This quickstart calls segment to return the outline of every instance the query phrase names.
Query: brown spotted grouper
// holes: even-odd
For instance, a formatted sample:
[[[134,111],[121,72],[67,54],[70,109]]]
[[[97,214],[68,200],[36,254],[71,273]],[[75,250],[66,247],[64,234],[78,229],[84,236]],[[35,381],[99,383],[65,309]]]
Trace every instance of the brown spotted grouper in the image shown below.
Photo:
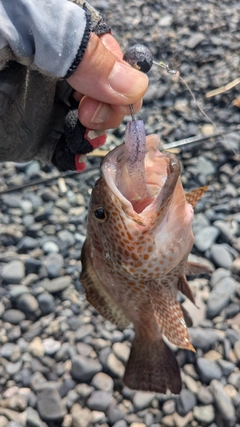
[[[176,346],[193,351],[182,309],[176,298],[179,290],[194,302],[194,298],[186,280],[186,272],[199,272],[200,266],[188,263],[187,258],[193,244],[192,222],[193,216],[193,207],[206,188],[201,188],[185,195],[180,179],[180,164],[176,156],[168,152],[159,151],[159,139],[157,135],[151,135],[145,138],[143,122],[135,121],[128,124],[125,143],[108,153],[101,166],[102,175],[93,189],[89,209],[87,236],[82,253],[82,267],[81,280],[86,292],[87,300],[98,310],[100,314],[121,328],[126,327],[131,321],[134,325],[135,336],[123,380],[129,388],[165,393],[168,389],[177,394],[181,389],[181,377],[176,359],[163,337]]]

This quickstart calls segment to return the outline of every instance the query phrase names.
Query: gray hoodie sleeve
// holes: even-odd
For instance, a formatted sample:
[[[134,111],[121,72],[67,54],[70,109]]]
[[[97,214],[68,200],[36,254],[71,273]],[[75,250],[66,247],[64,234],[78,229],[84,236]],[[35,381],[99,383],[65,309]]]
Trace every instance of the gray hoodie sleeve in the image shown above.
[[[14,59],[18,62],[29,67],[38,69],[48,74],[58,77],[66,77],[71,69],[75,61],[79,63],[84,52],[90,35],[90,20],[88,10],[80,7],[78,5],[66,0],[0,0],[0,52],[8,49],[12,54]],[[6,60],[0,61],[0,69],[4,68]]]

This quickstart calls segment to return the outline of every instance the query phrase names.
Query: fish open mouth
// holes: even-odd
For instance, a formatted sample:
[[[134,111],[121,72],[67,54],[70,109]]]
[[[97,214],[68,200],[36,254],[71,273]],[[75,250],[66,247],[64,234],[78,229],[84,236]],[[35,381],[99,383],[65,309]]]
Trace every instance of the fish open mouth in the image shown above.
[[[161,208],[173,194],[176,184],[180,174],[180,164],[176,156],[168,152],[162,152],[159,150],[160,142],[158,135],[150,135],[144,139],[144,136],[140,135],[143,142],[136,155],[136,150],[129,149],[128,138],[130,138],[130,143],[134,148],[133,133],[130,128],[129,136],[127,128],[125,143],[111,151],[106,157],[102,165],[102,171],[106,182],[114,194],[121,202],[124,210],[131,214],[135,213],[143,218],[146,217],[150,210],[157,210]]]

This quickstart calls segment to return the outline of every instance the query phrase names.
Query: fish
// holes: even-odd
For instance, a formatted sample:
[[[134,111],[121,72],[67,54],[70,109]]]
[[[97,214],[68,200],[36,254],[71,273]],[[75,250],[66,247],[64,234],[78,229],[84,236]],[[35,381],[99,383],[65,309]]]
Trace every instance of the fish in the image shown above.
[[[194,303],[194,297],[185,275],[210,271],[204,266],[188,262],[188,256],[195,241],[192,230],[193,208],[208,187],[202,187],[185,194],[180,178],[181,168],[180,162],[174,154],[161,150],[160,136],[153,134],[146,137],[144,124],[140,119],[127,123],[125,142],[108,153],[101,164],[101,176],[97,181],[91,193],[87,225],[87,236],[83,246],[81,258],[82,268],[80,279],[85,291],[88,302],[104,317],[121,329],[127,327],[131,322],[134,326],[135,334],[122,382],[130,389],[166,393],[168,389],[174,394],[179,394],[182,387],[180,369],[170,344],[183,349],[195,351],[190,341],[187,325],[190,321],[189,317],[178,301],[178,292],[182,293]]]

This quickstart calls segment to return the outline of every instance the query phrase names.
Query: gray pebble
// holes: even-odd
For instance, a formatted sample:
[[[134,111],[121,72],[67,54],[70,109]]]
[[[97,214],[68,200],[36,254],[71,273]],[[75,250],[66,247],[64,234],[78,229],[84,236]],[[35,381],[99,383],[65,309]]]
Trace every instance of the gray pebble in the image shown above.
[[[197,369],[199,373],[200,378],[203,382],[204,383],[209,383],[211,380],[216,379],[221,379],[222,375],[222,371],[218,364],[215,362],[207,359],[203,357],[199,357],[196,362]]]
[[[133,401],[134,408],[136,412],[140,411],[150,406],[153,399],[154,399],[155,395],[155,393],[154,393],[138,391],[134,394]]]
[[[57,389],[57,384],[52,383],[48,383],[46,386],[42,385],[41,390],[38,391],[37,396],[38,400],[37,401],[37,407],[40,417],[44,420],[48,422],[55,422],[63,420],[63,419],[67,412],[64,403],[61,399],[61,397]]]
[[[61,274],[64,263],[64,260],[62,255],[58,253],[49,253],[46,257],[44,264],[46,268],[48,273],[48,277],[51,279],[53,279],[60,276]]]
[[[47,355],[52,356],[58,351],[59,351],[61,347],[61,343],[60,342],[53,339],[53,338],[50,337],[43,340],[44,353]]]
[[[34,314],[38,311],[39,305],[37,300],[32,294],[28,293],[25,293],[18,297],[16,303],[17,303],[17,307],[26,314],[30,314],[28,313]]]
[[[187,41],[186,44],[187,48],[191,49],[195,49],[198,44],[202,42],[205,38],[206,37],[203,33],[199,33],[195,32]]]
[[[12,324],[17,325],[22,322],[25,318],[26,317],[24,313],[19,310],[13,309],[9,309],[8,311],[7,309],[3,315],[3,320]]]
[[[14,363],[12,362],[7,363],[6,367],[5,368],[7,373],[10,377],[15,375],[15,374],[19,372],[22,366],[22,360],[18,360],[20,361]]]
[[[203,406],[195,406],[193,409],[193,415],[196,420],[201,424],[199,425],[208,425],[212,422],[213,422],[215,418],[215,414],[214,409],[212,405],[207,405]]]
[[[229,251],[227,250],[223,244],[215,244],[211,247],[210,251],[213,262],[219,267],[221,267],[227,269],[231,268],[232,262],[233,262],[233,258]]]
[[[74,380],[81,382],[83,382],[91,380],[94,375],[102,370],[102,366],[101,365],[97,360],[93,360],[89,358],[79,355],[77,355],[72,358],[72,368],[71,373]]]
[[[216,285],[218,282],[227,277],[229,277],[231,276],[231,272],[228,270],[224,268],[219,268],[214,271],[213,272],[211,275],[210,283],[212,287]]]
[[[213,396],[209,387],[207,387],[201,386],[198,392],[197,397],[199,402],[205,405],[212,404],[214,400]]]
[[[18,360],[21,355],[21,351],[18,345],[11,343],[7,343],[3,345],[2,345],[0,349],[0,355],[8,360],[12,362],[14,362],[18,361]]]
[[[202,155],[198,157],[197,164],[197,168],[199,172],[205,176],[211,175],[215,173],[216,172],[216,168],[213,163],[213,162],[209,160],[203,156]]]
[[[235,369],[235,364],[227,360],[221,359],[217,361],[223,373],[223,375],[228,377]]]
[[[183,417],[189,413],[193,408],[196,405],[197,401],[195,394],[191,392],[192,391],[186,389],[182,389],[179,396],[177,400],[177,404],[176,408],[179,415]]]
[[[81,341],[85,337],[92,334],[94,330],[94,329],[93,325],[89,324],[84,324],[86,325],[79,326],[81,327],[77,329],[75,333],[75,340],[77,341]]]
[[[62,292],[64,290],[68,288],[72,280],[71,276],[64,276],[62,277],[56,278],[50,281],[46,281],[43,286],[49,293],[54,294],[58,292]]]
[[[49,253],[57,253],[59,252],[59,248],[58,244],[53,241],[47,241],[43,243],[42,246],[43,251],[48,254]]]
[[[196,348],[198,348],[204,351],[207,351],[214,346],[215,342],[219,339],[219,336],[217,332],[209,328],[202,329],[198,328],[189,328],[189,332],[190,338],[192,345]]]
[[[217,283],[212,290],[210,294],[209,298],[207,302],[207,313],[210,318],[212,318],[216,316],[228,305],[231,298],[235,293],[237,288],[237,286],[236,282],[233,278],[229,277],[226,277]]]
[[[3,281],[7,283],[18,284],[24,278],[25,274],[25,268],[23,262],[19,260],[15,260],[10,262],[6,265],[3,267],[1,275]]]
[[[31,407],[28,407],[27,410],[27,426],[30,427],[43,427],[44,425],[43,421],[41,420],[37,411]]]
[[[103,390],[108,392],[112,392],[113,390],[114,383],[112,378],[110,376],[103,372],[98,372],[93,378],[91,384],[93,386],[97,389],[99,390]]]
[[[231,427],[235,426],[236,417],[235,416],[235,409],[231,399],[230,398],[225,391],[223,385],[220,381],[214,380],[213,380],[210,385],[212,392],[214,396],[216,405],[219,412],[229,427]]]
[[[75,244],[75,240],[74,236],[70,231],[66,230],[61,230],[58,234],[59,239],[64,242],[65,242],[68,248],[71,247]]]
[[[112,396],[112,394],[108,392],[101,390],[96,390],[98,391],[93,391],[93,392],[87,401],[87,405],[91,410],[100,411],[106,413],[107,410],[109,406]]]
[[[14,301],[23,294],[25,293],[29,293],[29,290],[27,286],[18,284],[20,285],[10,285],[10,296],[11,300],[15,300]]]
[[[130,352],[130,348],[127,344],[118,342],[116,343],[114,343],[112,347],[113,351],[119,360],[120,360],[124,363],[126,363],[128,361]]]
[[[39,304],[39,307],[43,315],[46,315],[51,313],[52,311],[53,313],[54,305],[54,298],[51,294],[45,293],[41,294],[40,294],[37,299]]]
[[[125,420],[121,420],[117,421],[116,423],[114,423],[112,427],[127,427],[127,424]]]
[[[195,236],[195,240],[194,243],[197,248],[199,251],[204,252],[211,247],[213,243],[215,243],[216,240],[220,233],[218,227],[208,226],[199,231]]]
[[[18,252],[27,252],[32,250],[38,247],[39,245],[38,240],[32,237],[28,236],[25,236],[18,242],[17,246]]]

